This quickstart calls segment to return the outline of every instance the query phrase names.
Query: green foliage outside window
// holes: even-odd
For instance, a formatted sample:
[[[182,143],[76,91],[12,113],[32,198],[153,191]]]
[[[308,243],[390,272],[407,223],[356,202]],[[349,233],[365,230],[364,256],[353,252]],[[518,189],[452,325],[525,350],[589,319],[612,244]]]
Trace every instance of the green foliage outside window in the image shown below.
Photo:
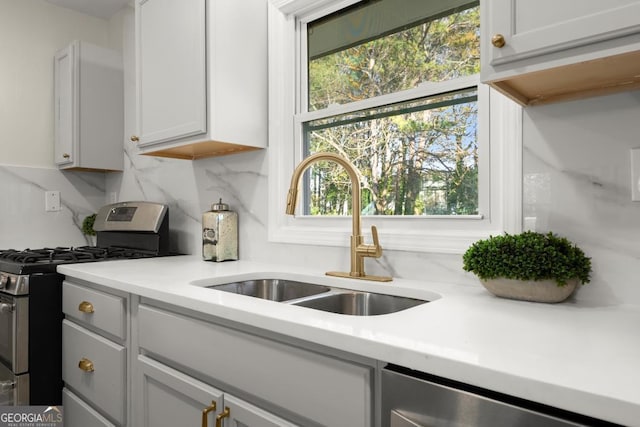
[[[461,215],[478,214],[477,88],[473,87],[464,91],[439,95],[434,97],[305,123],[305,147],[307,154],[323,151],[337,152],[352,161],[360,171],[363,188],[362,213],[380,215]],[[425,82],[438,82],[479,73],[479,11],[478,6],[450,14],[350,48],[313,59],[309,63],[309,111],[322,110],[334,104],[345,104],[414,88]],[[350,181],[342,169],[332,162],[311,169],[308,194],[308,214],[350,215]]]

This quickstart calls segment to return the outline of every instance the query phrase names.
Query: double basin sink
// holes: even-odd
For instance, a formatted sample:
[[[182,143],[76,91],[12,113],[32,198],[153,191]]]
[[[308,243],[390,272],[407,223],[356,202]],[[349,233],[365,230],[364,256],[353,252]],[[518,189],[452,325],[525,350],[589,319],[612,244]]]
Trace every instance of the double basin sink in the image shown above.
[[[429,302],[424,300],[392,295],[351,290],[297,281],[280,279],[255,279],[217,285],[205,286],[211,289],[279,302],[329,312],[347,315],[367,316],[389,314]]]

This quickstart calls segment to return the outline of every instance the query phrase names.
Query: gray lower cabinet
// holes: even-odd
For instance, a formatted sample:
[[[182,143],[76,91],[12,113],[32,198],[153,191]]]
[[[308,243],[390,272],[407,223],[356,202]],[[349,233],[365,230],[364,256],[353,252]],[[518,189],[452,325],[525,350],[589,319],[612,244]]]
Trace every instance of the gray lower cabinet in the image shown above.
[[[221,425],[238,427],[242,426],[253,427],[294,427],[295,425],[285,420],[218,389],[140,354],[137,361],[137,372],[143,405],[138,406],[138,419],[136,425],[159,427],[172,427],[186,425],[216,426]]]
[[[369,427],[373,424],[373,379],[375,367],[311,350],[189,316],[180,311],[176,312],[151,305],[140,304],[137,311],[137,338],[140,355],[137,360],[134,390],[135,410],[143,412],[137,416],[137,425],[167,426],[155,417],[173,416],[173,406],[179,406],[191,418],[181,425],[193,425],[195,416],[215,400],[217,417],[228,407],[231,415],[222,425],[256,427],[302,425],[306,426]],[[152,417],[156,422],[151,423],[143,422]]]
[[[129,384],[128,375],[129,339],[128,294],[113,293],[104,288],[95,286],[85,282],[68,279],[63,282],[63,311],[65,315],[62,326],[62,349],[63,353],[62,374],[65,385],[63,396],[65,426],[76,427],[95,427],[114,426],[123,427],[128,425],[128,409]]]
[[[63,286],[63,363],[65,426],[74,427],[165,427],[200,425],[222,427],[320,427],[371,427],[374,423],[374,393],[375,361],[314,345],[310,343],[252,329],[214,317],[125,293],[67,276]]]

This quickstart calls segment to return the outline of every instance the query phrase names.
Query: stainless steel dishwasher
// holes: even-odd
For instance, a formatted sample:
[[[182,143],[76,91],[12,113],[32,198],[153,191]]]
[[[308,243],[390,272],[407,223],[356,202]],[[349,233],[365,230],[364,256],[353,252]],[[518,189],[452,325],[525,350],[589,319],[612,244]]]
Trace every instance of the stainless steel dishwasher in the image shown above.
[[[382,427],[553,427],[579,426],[613,426],[617,425],[599,420],[497,393],[400,367],[389,365],[382,370],[382,404],[381,423]]]

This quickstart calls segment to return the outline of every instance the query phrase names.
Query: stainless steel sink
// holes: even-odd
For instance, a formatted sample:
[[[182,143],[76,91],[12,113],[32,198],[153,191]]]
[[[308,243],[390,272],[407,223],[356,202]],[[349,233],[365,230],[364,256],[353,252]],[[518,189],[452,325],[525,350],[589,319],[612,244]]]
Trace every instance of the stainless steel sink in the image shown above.
[[[331,289],[325,286],[295,281],[279,279],[260,279],[256,280],[248,280],[219,285],[207,286],[209,288],[222,291],[264,299],[281,302],[311,296],[327,292]]]
[[[427,303],[429,301],[392,295],[353,291],[347,291],[345,292],[335,293],[328,295],[324,295],[291,303],[295,305],[340,314],[366,316],[380,315],[398,312],[422,304]]]
[[[282,279],[254,279],[223,284],[204,286],[211,289],[279,302],[322,311],[347,315],[370,316],[394,313],[429,302],[425,300],[399,296],[338,288],[298,281]]]

